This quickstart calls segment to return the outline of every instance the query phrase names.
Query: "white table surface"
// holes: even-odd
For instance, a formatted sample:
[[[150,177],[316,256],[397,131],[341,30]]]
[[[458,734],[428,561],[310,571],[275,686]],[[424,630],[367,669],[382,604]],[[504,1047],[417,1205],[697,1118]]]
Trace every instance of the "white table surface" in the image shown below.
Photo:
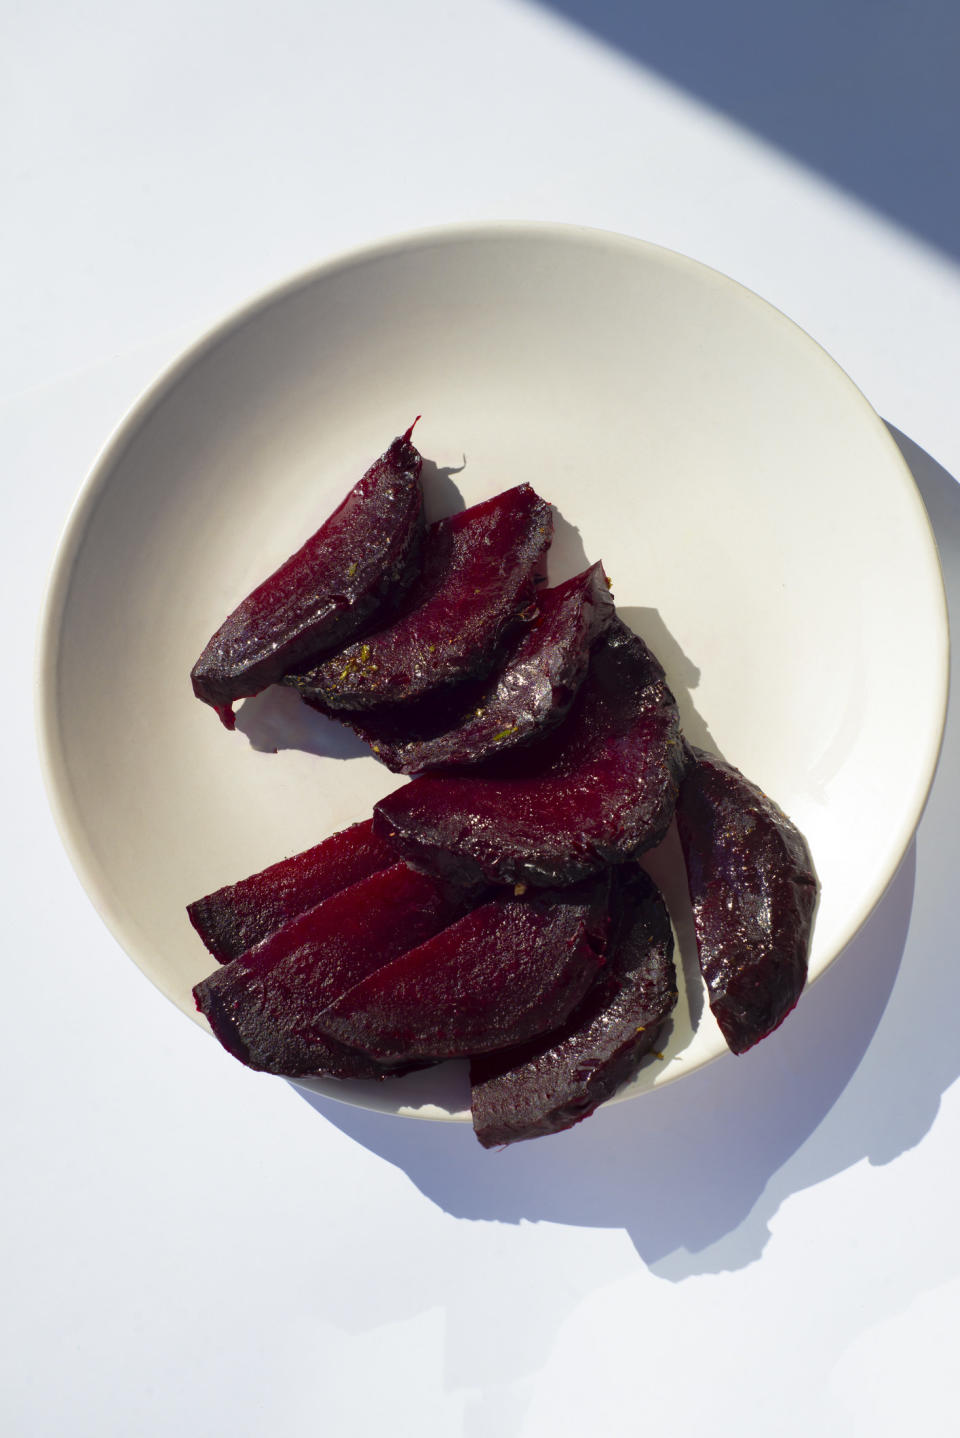
[[[887,1435],[956,1433],[956,1335],[960,1310],[960,1058],[955,920],[960,737],[953,719],[926,815],[898,876],[865,929],[772,1043],[543,1142],[484,1154],[467,1128],[395,1119],[304,1096],[283,1082],[247,1072],[154,991],[106,932],[67,862],[47,808],[35,754],[30,679],[37,612],[59,529],[98,448],[145,383],[204,327],[259,288],[355,243],[437,221],[506,217],[570,220],[647,237],[723,269],[793,316],[839,360],[894,429],[931,512],[954,610],[960,593],[960,427],[957,387],[960,275],[956,263],[701,102],[547,11],[512,0],[379,0],[55,5],[7,6],[2,24],[0,430],[5,648],[3,1179],[4,1289],[0,1431],[13,1438],[295,1435],[538,1438],[588,1434]]]

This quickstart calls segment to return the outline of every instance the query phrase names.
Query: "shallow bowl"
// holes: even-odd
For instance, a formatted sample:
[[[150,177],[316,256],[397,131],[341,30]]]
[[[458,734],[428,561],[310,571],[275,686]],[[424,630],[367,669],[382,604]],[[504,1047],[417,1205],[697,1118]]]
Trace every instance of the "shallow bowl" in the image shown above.
[[[665,663],[688,737],[722,753],[774,797],[808,837],[822,886],[809,967],[814,979],[837,957],[877,903],[911,840],[934,772],[945,715],[948,639],[941,575],[929,524],[913,480],[885,427],[853,383],[808,335],[755,294],[699,263],[634,239],[571,227],[504,223],[414,234],[327,262],[245,306],[196,343],[137,403],[100,455],[68,522],[51,580],[40,649],[40,729],[50,796],[76,869],[109,928],[154,984],[198,1023],[190,990],[212,965],[185,918],[186,903],[360,819],[399,782],[335,727],[275,690],[243,704],[234,735],[192,696],[188,672],[207,639],[232,607],[313,531],[379,452],[416,416],[432,516],[528,480],[558,509],[550,582],[602,558],[622,613]],[[724,1051],[683,932],[686,985],[664,1056],[645,1065],[625,1096],[686,1075]],[[465,1117],[465,1066],[447,1066],[378,1085],[307,1081],[319,1090],[358,1104],[427,1117]],[[668,846],[652,863],[681,910],[675,853]]]

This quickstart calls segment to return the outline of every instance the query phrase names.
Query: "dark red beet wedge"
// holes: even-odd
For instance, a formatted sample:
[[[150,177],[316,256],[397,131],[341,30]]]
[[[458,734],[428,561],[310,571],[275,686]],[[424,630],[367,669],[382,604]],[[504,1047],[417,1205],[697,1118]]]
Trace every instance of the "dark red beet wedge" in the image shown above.
[[[226,886],[188,905],[189,920],[218,963],[226,963],[242,955],[285,924],[345,888],[396,863],[396,854],[388,842],[373,834],[371,819],[335,834],[322,843],[232,885]]]
[[[701,969],[706,983],[710,1005],[731,1051],[741,1054],[778,1027],[797,1002],[806,981],[808,953],[818,886],[809,850],[802,835],[778,807],[734,767],[689,745],[691,759],[677,804],[678,829],[686,864]]]
[[[606,964],[580,1004],[557,1032],[526,1044],[471,1059],[472,1116],[477,1137],[483,1146],[492,1147],[566,1130],[590,1114],[635,1074],[643,1057],[654,1048],[677,999],[672,936],[667,910],[654,884],[639,868],[629,865],[616,872],[618,914]]]
[[[468,774],[421,775],[374,806],[374,828],[406,858],[428,871],[465,881],[529,882],[540,886],[562,886],[624,861],[661,841],[671,821],[684,759],[676,705],[661,667],[641,640],[616,618],[593,652],[589,672],[564,723],[536,745],[481,764]]]
[[[609,883],[606,878],[560,892],[495,897],[418,947],[376,971],[327,1007],[319,1021],[330,1036],[383,1061],[450,1058],[500,1048],[556,1027],[583,996],[603,963]]]
[[[502,647],[536,612],[536,583],[542,576],[543,557],[552,537],[552,511],[526,484],[431,525],[424,544],[422,572],[396,620],[306,672],[289,675],[285,682],[294,685],[304,697],[332,710],[357,710],[385,704],[410,703],[438,689],[486,674],[500,656]]]
[[[493,754],[523,745],[562,722],[587,672],[591,647],[612,621],[615,612],[612,596],[600,563],[538,596],[539,616],[524,633],[499,670],[481,683],[457,686],[444,704],[431,697],[413,705],[342,716],[392,771],[411,774],[427,769],[474,764]]]
[[[193,989],[198,1009],[207,1017],[220,1043],[251,1068],[289,1076],[323,1074],[338,1077],[383,1077],[383,1067],[330,1040],[316,1022],[322,1010],[377,968],[422,943],[460,916],[465,904],[443,886],[401,863],[381,871],[333,896],[271,935],[248,953],[217,970]]]
[[[370,468],[318,531],[234,610],[209,641],[191,673],[195,695],[215,708],[228,729],[234,727],[233,702],[261,691],[291,669],[311,662],[345,643],[404,593],[418,572],[424,527],[420,478],[422,458],[411,442],[412,425]]]

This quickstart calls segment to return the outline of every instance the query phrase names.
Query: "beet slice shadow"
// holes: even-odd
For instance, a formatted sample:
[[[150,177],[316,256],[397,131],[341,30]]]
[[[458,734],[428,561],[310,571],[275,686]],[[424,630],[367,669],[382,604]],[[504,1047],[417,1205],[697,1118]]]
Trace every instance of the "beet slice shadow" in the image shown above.
[[[656,1046],[677,1000],[672,933],[665,905],[652,880],[637,867],[629,864],[616,873],[615,926],[605,966],[579,1006],[554,1034],[525,1044],[471,1059],[471,1109],[476,1136],[484,1147],[494,1147],[566,1130],[585,1118],[636,1074],[642,1059]]]
[[[501,655],[502,646],[536,615],[536,587],[543,574],[543,559],[552,537],[552,510],[528,485],[521,485],[430,526],[424,543],[422,571],[396,620],[343,649],[332,658],[284,679],[306,698],[329,710],[359,710],[386,704],[411,703],[436,690],[487,674]]]
[[[384,1061],[452,1058],[504,1047],[556,1027],[584,995],[602,965],[606,938],[609,880],[607,876],[564,891],[497,895],[430,939],[370,975],[327,1007],[318,1022],[331,1037]]]
[[[198,1010],[206,1016],[218,1040],[231,1053],[250,1068],[288,1076],[383,1077],[384,1066],[329,1039],[316,1022],[322,1010],[374,970],[425,941],[460,916],[467,904],[463,896],[400,862],[336,894],[283,927],[246,954],[227,963],[193,988]]]
[[[808,956],[818,885],[808,845],[797,828],[767,796],[731,765],[688,744],[691,761],[677,803],[678,830],[686,864],[700,965],[707,988],[709,1005],[732,1052],[742,1054],[778,1027],[796,1004],[806,982]]]
[[[422,774],[375,805],[374,830],[393,844],[399,854],[428,871],[466,881],[523,882],[550,887],[572,883],[631,857],[660,842],[670,824],[685,761],[675,700],[666,684],[664,671],[641,640],[616,617],[593,651],[589,671],[565,722],[537,744],[479,765],[467,773]]]
[[[233,702],[261,691],[289,671],[339,647],[404,594],[418,573],[425,526],[420,478],[422,458],[411,442],[412,425],[366,472],[333,513],[306,543],[238,605],[208,642],[190,674],[195,695],[216,709],[225,727],[234,728]]]
[[[277,863],[232,885],[224,886],[187,906],[189,920],[212,955],[221,965],[241,956],[275,931],[339,891],[396,863],[396,854],[388,842],[373,833],[371,819],[338,832],[320,844]]]
[[[378,759],[394,772],[413,774],[423,770],[474,764],[494,754],[524,745],[555,727],[566,715],[587,672],[591,648],[614,618],[614,603],[602,565],[598,564],[538,595],[538,617],[523,634],[500,668],[484,681],[455,687],[445,702],[432,696],[413,705],[371,710],[361,714],[338,714],[371,748]]]

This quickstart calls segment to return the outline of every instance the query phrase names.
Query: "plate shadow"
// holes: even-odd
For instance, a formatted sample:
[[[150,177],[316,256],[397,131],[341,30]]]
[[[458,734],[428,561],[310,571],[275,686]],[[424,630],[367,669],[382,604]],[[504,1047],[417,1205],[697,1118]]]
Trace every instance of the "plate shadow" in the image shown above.
[[[491,1153],[481,1150],[468,1126],[402,1120],[297,1090],[315,1110],[344,1133],[405,1172],[420,1191],[452,1216],[514,1224],[529,1221],[626,1230],[640,1258],[665,1281],[744,1267],[762,1257],[776,1212],[786,1197],[863,1161],[884,1165],[919,1142],[935,1118],[942,1093],[960,1074],[953,1016],[960,1005],[960,974],[949,959],[954,947],[947,917],[952,912],[953,848],[939,837],[955,833],[954,815],[960,807],[960,730],[950,715],[940,765],[921,828],[874,912],[829,971],[811,988],[776,1038],[739,1058],[725,1056],[681,1082],[607,1108],[565,1134]],[[918,446],[890,427],[928,507],[942,556],[950,608],[960,614],[960,486]],[[654,635],[650,611],[630,620],[660,645],[674,682],[689,695],[698,678],[682,654],[671,653],[669,634]]]

